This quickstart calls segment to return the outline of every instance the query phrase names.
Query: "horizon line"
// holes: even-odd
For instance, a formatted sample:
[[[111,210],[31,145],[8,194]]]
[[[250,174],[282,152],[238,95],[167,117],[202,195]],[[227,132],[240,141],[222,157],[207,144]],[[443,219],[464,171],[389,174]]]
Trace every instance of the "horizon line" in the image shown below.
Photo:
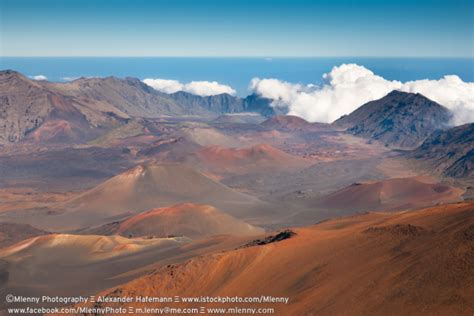
[[[169,56],[161,55],[139,56],[141,55],[136,56],[132,55],[128,56],[105,56],[100,55],[96,56],[92,55],[77,56],[59,55],[52,55],[50,56],[0,56],[0,58],[177,58],[175,59],[184,58],[208,58],[223,59],[228,58],[271,59],[304,59],[323,58],[327,59],[334,58],[364,58],[397,59],[397,58],[402,59],[406,58],[415,59],[417,58],[422,59],[474,59],[474,55],[472,56],[401,56],[383,56],[357,55],[349,56],[351,55],[319,56],[290,56],[292,55],[284,56],[245,56],[247,55],[239,56]]]

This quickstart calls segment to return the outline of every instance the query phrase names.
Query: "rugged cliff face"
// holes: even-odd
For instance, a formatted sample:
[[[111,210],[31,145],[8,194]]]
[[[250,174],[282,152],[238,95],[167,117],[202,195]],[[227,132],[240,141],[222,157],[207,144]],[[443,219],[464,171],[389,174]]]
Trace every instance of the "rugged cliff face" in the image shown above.
[[[408,154],[409,157],[417,159],[426,163],[435,173],[447,176],[456,177],[470,177],[474,175],[474,123],[470,123],[452,128],[444,131],[440,131],[435,133],[430,137],[424,141],[422,145],[412,152]]]
[[[28,135],[39,140],[63,139],[68,141],[83,139],[98,132],[103,129],[115,125],[128,119],[128,115],[102,100],[96,100],[81,96],[77,96],[72,93],[65,93],[67,86],[57,89],[56,85],[45,82],[31,80],[14,71],[1,71],[0,76],[0,143],[18,142]]]
[[[256,112],[268,117],[275,113],[268,100],[253,96],[243,99],[226,94],[204,97],[183,92],[168,94],[157,91],[135,78],[120,79],[115,77],[99,78],[82,78],[66,83],[55,83],[31,80],[15,71],[0,71],[0,143],[18,142],[37,129],[44,128],[34,137],[43,139],[70,140],[80,140],[87,139],[88,135],[97,134],[125,122],[131,118],[144,118],[198,116],[205,119],[212,119],[222,114],[248,112]]]
[[[380,141],[391,146],[406,148],[412,148],[418,146],[429,136],[437,130],[448,128],[451,117],[450,111],[437,103],[428,99],[420,94],[414,94],[397,91],[393,91],[386,96],[378,100],[366,103],[350,114],[341,118],[334,122],[335,125],[347,127],[349,133],[371,139]]]
[[[11,142],[16,142],[23,138],[27,132],[36,128],[42,124],[47,116],[53,111],[52,95],[43,89],[41,85],[29,80],[21,75],[13,71],[5,71],[0,73],[0,143]]]

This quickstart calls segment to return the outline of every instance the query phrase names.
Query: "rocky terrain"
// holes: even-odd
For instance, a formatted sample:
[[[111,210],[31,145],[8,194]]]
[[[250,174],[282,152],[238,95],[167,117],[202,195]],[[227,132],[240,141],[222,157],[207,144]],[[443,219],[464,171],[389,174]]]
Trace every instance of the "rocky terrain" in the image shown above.
[[[147,275],[101,293],[101,295],[112,297],[118,293],[123,296],[133,296],[138,293],[150,296],[162,296],[169,295],[192,296],[196,293],[212,296],[237,296],[252,297],[262,295],[290,298],[288,304],[267,304],[274,307],[279,315],[334,315],[345,314],[349,309],[351,315],[418,315],[421,309],[428,314],[455,315],[470,313],[474,308],[471,298],[474,294],[474,255],[472,251],[474,220],[474,205],[470,203],[459,203],[406,212],[392,213],[373,213],[330,220],[313,226],[297,229],[285,238],[225,252],[196,258],[180,264],[160,267]],[[146,304],[134,303],[130,304],[110,303],[106,306],[126,306],[145,307]],[[249,304],[254,307],[262,307],[257,304]],[[179,307],[187,307],[182,302]],[[206,307],[214,306],[209,302]]]
[[[451,117],[449,110],[419,94],[415,94],[398,91],[393,91],[386,96],[378,100],[369,102],[360,107],[352,113],[335,121],[334,124],[338,126],[347,127],[348,132],[356,135],[378,141],[391,146],[406,148],[412,148],[418,146],[435,131],[448,128]]]
[[[290,298],[288,304],[274,305],[279,315],[361,315],[472,314],[473,278],[472,234],[474,207],[468,200],[473,194],[474,124],[449,127],[450,111],[421,95],[394,91],[379,100],[368,103],[332,124],[310,123],[299,117],[285,115],[281,108],[271,106],[271,101],[254,95],[242,98],[226,94],[203,97],[184,92],[162,93],[133,78],[81,78],[64,84],[30,79],[14,71],[0,71],[0,285],[0,296],[10,293],[25,295],[147,295],[164,296],[229,295],[252,296],[271,295]],[[0,301],[0,315],[6,305]]]
[[[0,103],[0,143],[6,143],[17,142],[34,132],[33,138],[42,142],[49,140],[72,142],[89,138],[99,134],[100,130],[117,124],[122,119],[126,119],[127,115],[118,111],[110,104],[93,102],[89,100],[83,100],[62,94],[52,89],[48,89],[43,83],[31,80],[14,71],[1,71],[0,76]]]
[[[122,79],[114,77],[98,78],[82,78],[66,83],[53,83],[45,81],[34,81],[12,70],[0,71],[0,139],[1,143],[17,142],[33,132],[32,139],[36,140],[60,142],[83,141],[127,122],[132,118],[156,118],[166,116],[196,116],[212,118],[224,113],[255,112],[270,117],[274,112],[270,106],[270,101],[253,96],[243,99],[225,94],[207,97],[203,97],[182,92],[167,94],[157,91],[135,78],[126,78]]]
[[[436,132],[423,142],[423,144],[414,151],[407,154],[408,156],[421,161],[437,174],[444,175],[449,177],[466,178],[473,176],[474,160],[474,124],[470,123],[445,130]]]

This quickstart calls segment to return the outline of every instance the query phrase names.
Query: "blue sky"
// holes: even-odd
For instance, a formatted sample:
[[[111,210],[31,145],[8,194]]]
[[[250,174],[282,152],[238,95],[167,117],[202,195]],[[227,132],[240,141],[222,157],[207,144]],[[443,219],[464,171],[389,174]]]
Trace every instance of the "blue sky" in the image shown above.
[[[0,0],[0,56],[254,56],[311,56],[450,57],[474,57],[474,0],[388,1],[348,0],[322,1],[281,0],[263,1],[158,0],[154,1],[92,0]]]

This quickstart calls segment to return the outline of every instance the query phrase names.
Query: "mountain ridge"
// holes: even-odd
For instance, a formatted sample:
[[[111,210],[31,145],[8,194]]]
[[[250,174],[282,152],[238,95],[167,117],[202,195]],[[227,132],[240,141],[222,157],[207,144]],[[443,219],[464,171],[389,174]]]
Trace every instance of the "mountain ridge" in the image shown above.
[[[0,143],[14,143],[25,139],[29,133],[34,131],[47,122],[52,121],[45,130],[55,130],[55,138],[66,141],[79,141],[89,140],[114,126],[118,125],[131,118],[156,118],[165,117],[196,116],[213,119],[223,114],[231,113],[254,112],[267,116],[272,116],[276,112],[270,105],[271,101],[252,95],[244,99],[226,94],[204,97],[184,92],[169,94],[157,91],[136,78],[128,77],[122,79],[111,76],[103,78],[80,78],[73,81],[60,83],[54,82],[32,80],[18,72],[11,70],[0,71]]]
[[[435,174],[459,178],[466,178],[473,175],[474,165],[474,123],[469,123],[463,125],[454,127],[443,131],[438,131],[425,140],[422,145],[411,152],[407,153],[407,156],[421,161],[431,169]]]
[[[346,127],[348,133],[370,139],[380,141],[390,146],[405,148],[413,148],[418,146],[435,131],[448,127],[452,115],[450,111],[441,105],[431,100],[420,94],[415,94],[394,90],[380,99],[368,102],[361,106],[351,113],[336,120],[333,124],[337,126]]]
[[[474,307],[471,297],[474,290],[472,285],[473,269],[472,245],[474,218],[471,203],[462,202],[421,209],[413,212],[399,212],[393,213],[373,212],[328,220],[312,226],[296,228],[290,237],[273,243],[242,247],[232,250],[191,259],[179,264],[157,267],[153,272],[129,282],[102,292],[98,295],[110,296],[119,293],[124,296],[140,295],[157,296],[170,295],[191,296],[197,293],[213,296],[257,296],[262,293],[276,297],[290,297],[289,303],[277,305],[278,313],[284,315],[310,315],[315,312],[321,315],[341,315],[350,310],[351,315],[418,315],[421,308],[428,314],[452,315],[469,313]],[[105,304],[111,307],[125,307],[123,302]],[[134,302],[133,307],[145,307],[144,303]],[[444,299],[434,300],[433,295]],[[298,269],[290,268],[297,263]]]

